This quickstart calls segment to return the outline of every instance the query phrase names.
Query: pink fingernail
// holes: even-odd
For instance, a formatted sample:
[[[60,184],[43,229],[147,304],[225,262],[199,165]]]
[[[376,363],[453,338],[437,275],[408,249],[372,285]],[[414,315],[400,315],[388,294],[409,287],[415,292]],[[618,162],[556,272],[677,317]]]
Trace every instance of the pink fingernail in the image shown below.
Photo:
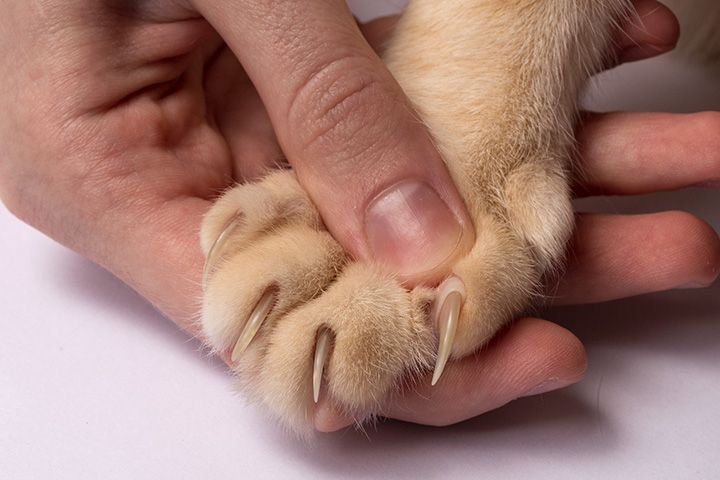
[[[459,221],[434,189],[424,182],[413,180],[398,183],[380,193],[370,205],[366,213],[365,226],[367,239],[375,259],[393,267],[401,274],[415,274],[431,270],[440,265],[456,251],[463,235],[463,229]]]

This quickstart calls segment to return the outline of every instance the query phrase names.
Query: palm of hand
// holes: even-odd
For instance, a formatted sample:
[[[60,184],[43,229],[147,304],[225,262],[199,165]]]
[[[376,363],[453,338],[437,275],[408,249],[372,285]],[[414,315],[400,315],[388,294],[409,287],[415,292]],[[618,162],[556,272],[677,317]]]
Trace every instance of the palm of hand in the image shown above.
[[[46,197],[65,199],[68,209],[53,209],[57,215],[46,217],[39,227],[66,244],[104,265],[124,265],[116,274],[141,291],[160,308],[195,333],[190,323],[194,301],[200,296],[196,281],[186,272],[198,273],[202,258],[196,240],[199,221],[212,199],[235,180],[252,179],[283,158],[259,95],[236,59],[204,20],[196,19],[166,23],[140,20],[124,12],[113,19],[117,26],[113,33],[78,25],[79,31],[57,51],[46,50],[33,62],[17,62],[28,77],[37,77],[24,85],[11,85],[20,100],[4,106],[22,129],[15,129],[18,134],[42,140],[42,162],[25,162],[26,170],[12,172],[13,176],[52,177],[54,182],[32,181],[33,187],[13,196],[23,205],[41,205]],[[138,286],[134,281],[137,271],[150,270],[150,263],[159,264],[158,274]],[[19,106],[37,104],[54,106],[50,111],[24,110]],[[164,284],[174,276],[176,292],[168,299]],[[39,48],[56,42],[53,35],[40,36]],[[114,57],[117,52],[133,51],[137,58]],[[90,228],[100,231],[103,242],[91,239]],[[147,250],[139,257],[134,249],[138,240]],[[12,156],[37,155],[37,152],[9,151]],[[16,142],[4,142],[8,149],[23,145]],[[56,79],[69,79],[59,85]]]

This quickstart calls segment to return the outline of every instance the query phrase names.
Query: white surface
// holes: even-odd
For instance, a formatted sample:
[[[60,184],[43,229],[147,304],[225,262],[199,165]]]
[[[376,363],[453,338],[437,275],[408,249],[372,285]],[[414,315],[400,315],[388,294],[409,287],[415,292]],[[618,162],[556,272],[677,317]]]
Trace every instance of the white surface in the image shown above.
[[[223,366],[200,353],[198,344],[181,333],[121,283],[102,270],[24,226],[0,208],[0,340],[0,479],[77,479],[400,478],[710,479],[720,477],[720,346],[720,289],[662,294],[603,305],[550,312],[550,316],[568,326],[586,342],[591,360],[587,380],[565,391],[519,401],[500,410],[453,428],[436,429],[393,423],[383,424],[367,438],[353,431],[322,437],[310,448],[286,436],[234,394]],[[697,73],[664,60],[614,73],[622,90],[606,79],[597,102],[603,105],[649,107],[670,101],[672,108],[710,107],[708,95],[714,94],[714,108],[720,107],[720,89]],[[604,210],[644,211],[677,208],[693,211],[720,228],[720,196],[717,192],[694,191],[618,202],[600,201]]]

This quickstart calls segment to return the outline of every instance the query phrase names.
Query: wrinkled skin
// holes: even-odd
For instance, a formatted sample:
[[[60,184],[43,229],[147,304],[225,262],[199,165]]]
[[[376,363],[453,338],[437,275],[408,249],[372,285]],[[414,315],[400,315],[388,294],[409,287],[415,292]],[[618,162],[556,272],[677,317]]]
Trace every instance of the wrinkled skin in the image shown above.
[[[343,2],[330,0],[274,1],[158,0],[34,0],[4,4],[0,27],[0,195],[7,208],[19,218],[108,269],[140,293],[177,324],[194,335],[203,259],[198,244],[199,221],[216,195],[235,181],[251,180],[287,157],[337,240],[357,258],[372,258],[372,249],[363,243],[361,209],[390,176],[401,177],[411,168],[445,191],[449,208],[464,209],[432,145],[417,159],[418,130],[401,92],[363,37],[378,48],[394,23],[388,18],[357,28]],[[579,215],[573,259],[556,292],[558,303],[573,304],[601,301],[679,287],[699,287],[711,284],[719,273],[720,243],[716,233],[699,219],[684,213],[666,212],[643,216]],[[579,194],[635,194],[720,182],[720,116],[716,113],[673,115],[648,113],[589,115],[580,133],[582,162],[588,180],[576,186]],[[450,365],[440,388],[410,393],[385,412],[390,417],[431,425],[451,424],[500,406],[517,397],[563,387],[582,378],[586,361],[582,345],[571,333],[547,321],[529,318],[517,321],[480,354]],[[676,22],[668,11],[651,0],[636,1],[642,24],[628,25],[619,40],[620,58],[630,62],[672,49],[677,36]],[[318,134],[307,121],[328,106],[341,106],[332,112],[337,128]],[[320,409],[315,424],[321,430],[334,430],[348,423],[327,409]],[[388,132],[357,131],[373,114],[398,127]],[[365,75],[370,86],[350,103],[344,82]],[[336,84],[339,97],[319,99],[313,94]],[[683,157],[683,169],[675,168],[678,156]],[[390,149],[394,154],[390,161],[381,154]],[[338,72],[324,67],[339,64]]]

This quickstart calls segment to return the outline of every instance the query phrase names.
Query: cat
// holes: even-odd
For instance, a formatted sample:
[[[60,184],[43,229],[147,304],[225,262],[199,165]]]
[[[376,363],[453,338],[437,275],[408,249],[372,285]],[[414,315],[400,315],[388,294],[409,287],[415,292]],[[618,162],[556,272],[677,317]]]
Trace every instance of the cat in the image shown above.
[[[258,182],[238,185],[225,192],[204,217],[200,240],[206,259],[201,325],[212,351],[229,354],[242,389],[300,435],[310,431],[318,396],[327,395],[334,407],[360,422],[377,414],[383,400],[432,371],[432,384],[438,383],[447,361],[469,355],[486,344],[501,327],[540,300],[543,282],[561,272],[565,250],[574,228],[570,189],[579,96],[588,79],[612,61],[613,41],[623,20],[633,11],[629,0],[410,0],[383,58],[413,103],[419,118],[426,124],[473,218],[477,239],[471,250],[454,264],[451,274],[436,288],[421,286],[408,291],[381,265],[352,261],[324,228],[321,217],[289,169],[273,172]],[[720,47],[717,27],[720,23],[720,2],[708,1],[702,11],[713,11],[710,22],[687,47],[717,58]],[[697,10],[700,4],[686,1],[683,7]]]

